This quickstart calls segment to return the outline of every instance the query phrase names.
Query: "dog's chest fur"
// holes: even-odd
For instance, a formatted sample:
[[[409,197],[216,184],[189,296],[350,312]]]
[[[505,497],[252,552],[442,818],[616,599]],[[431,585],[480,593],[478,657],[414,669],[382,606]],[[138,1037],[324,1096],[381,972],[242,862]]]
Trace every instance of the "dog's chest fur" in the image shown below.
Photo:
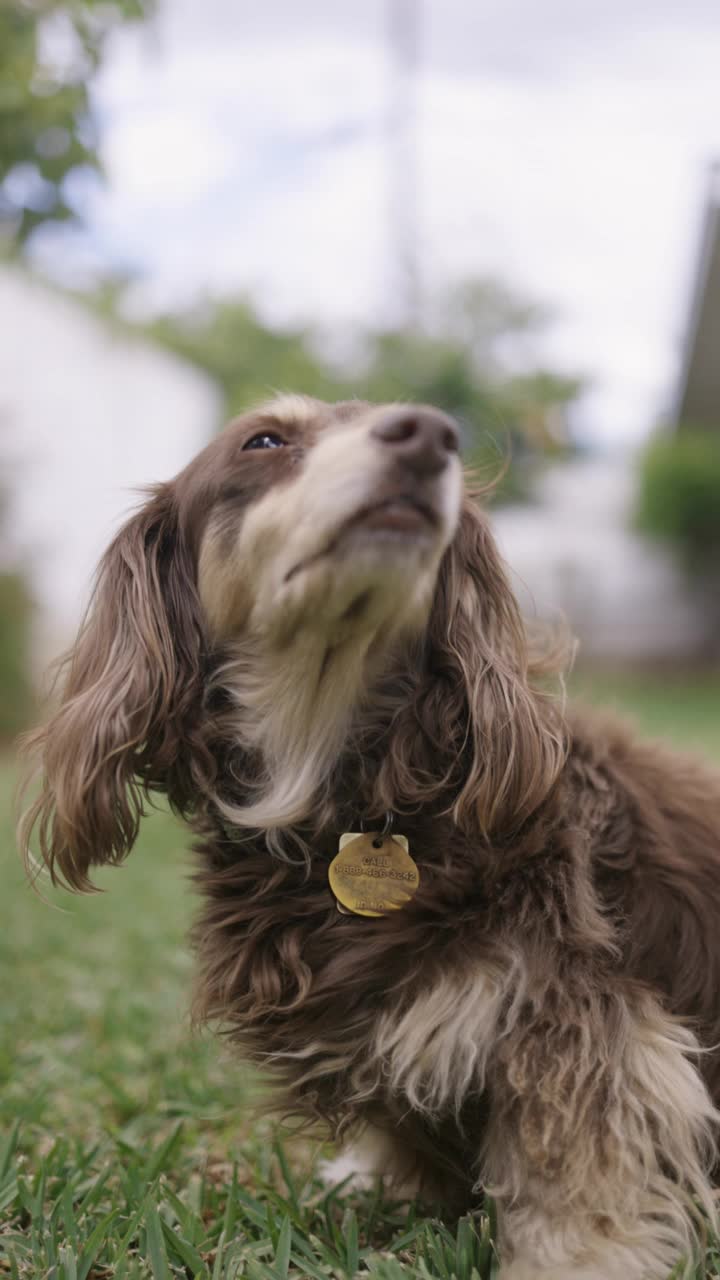
[[[205,866],[197,876],[207,901],[195,935],[201,961],[200,1011],[226,1024],[246,1055],[276,1071],[290,1102],[302,1111],[319,1113],[336,1125],[380,1102],[402,1099],[422,1115],[437,1117],[459,1111],[466,1096],[482,1094],[488,1057],[520,977],[493,921],[492,902],[477,858],[446,819],[402,822],[421,871],[421,887],[411,905],[380,920],[339,914],[327,880],[327,866],[336,849],[336,837],[325,838],[308,868],[273,861],[265,848],[213,838],[202,847]]]

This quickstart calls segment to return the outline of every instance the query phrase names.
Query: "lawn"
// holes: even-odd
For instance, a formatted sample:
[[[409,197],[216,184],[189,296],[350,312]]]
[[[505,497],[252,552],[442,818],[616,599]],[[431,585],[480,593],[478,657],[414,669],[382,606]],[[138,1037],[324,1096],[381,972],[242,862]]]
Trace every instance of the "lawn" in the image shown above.
[[[27,888],[14,851],[10,813],[11,763],[0,773],[0,878],[3,919],[0,946],[4,990],[0,1008],[0,1275],[67,1280],[155,1277],[253,1278],[374,1276],[379,1280],[488,1280],[496,1271],[490,1223],[483,1215],[446,1228],[413,1208],[390,1206],[377,1194],[326,1194],[315,1173],[319,1151],[308,1139],[290,1141],[263,1116],[262,1083],[234,1061],[218,1039],[191,1033],[186,1014],[192,965],[184,940],[193,905],[183,872],[190,865],[182,830],[165,812],[146,819],[142,840],[125,867],[97,877],[110,892],[82,899],[44,889],[44,902]],[[720,680],[607,679],[576,680],[584,696],[627,707],[647,731],[720,758]],[[703,1275],[720,1275],[712,1264]]]

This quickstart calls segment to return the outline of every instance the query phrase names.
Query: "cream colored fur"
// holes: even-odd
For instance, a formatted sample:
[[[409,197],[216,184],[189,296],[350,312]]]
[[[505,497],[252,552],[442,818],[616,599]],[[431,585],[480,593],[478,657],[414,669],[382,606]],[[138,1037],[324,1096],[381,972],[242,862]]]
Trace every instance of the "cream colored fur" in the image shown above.
[[[439,1116],[450,1111],[459,1112],[469,1092],[485,1088],[488,1060],[500,1040],[511,1029],[526,988],[523,960],[519,953],[507,955],[505,963],[489,963],[480,970],[474,967],[464,974],[445,973],[404,1010],[388,1012],[380,1019],[373,1046],[374,1064],[382,1064],[382,1073],[390,1089],[404,1095],[415,1110]]]
[[[710,1176],[718,1116],[693,1061],[700,1052],[694,1035],[668,1016],[648,994],[611,997],[612,1017],[601,1034],[568,1006],[565,1025],[545,1026],[542,999],[518,947],[488,966],[461,974],[445,972],[407,1007],[380,1016],[370,1055],[356,1048],[329,1060],[331,1068],[346,1070],[357,1101],[389,1087],[409,1108],[440,1120],[486,1087],[498,1103],[500,1117],[476,1163],[477,1181],[495,1196],[500,1211],[504,1263],[500,1280],[664,1280],[681,1259],[690,1267],[702,1233],[702,1214],[712,1224],[717,1218]],[[403,1169],[403,1148],[396,1135],[371,1132],[366,1141],[350,1147],[328,1171],[339,1179],[356,1170],[364,1182],[371,1171]],[[320,1061],[318,1044],[296,1056]],[[528,1009],[534,1006],[537,1023],[527,1026]]]
[[[678,1261],[696,1256],[703,1213],[712,1224],[717,1214],[709,1176],[718,1117],[694,1063],[699,1050],[695,1036],[663,1012],[651,996],[617,997],[606,1035],[589,1032],[579,1012],[566,1009],[567,1024],[537,1032],[546,1016],[519,948],[501,960],[463,974],[446,972],[407,1008],[381,1015],[369,1058],[357,1060],[351,1076],[358,1099],[384,1087],[405,1098],[410,1108],[440,1119],[485,1088],[509,1105],[514,1124],[502,1117],[477,1159],[478,1182],[496,1197],[501,1217],[504,1264],[500,1280],[663,1280]],[[401,1147],[392,1158],[372,1139],[388,1167],[403,1165]],[[527,1028],[527,1010],[536,1004],[536,1028]],[[360,1172],[368,1172],[365,1152]],[[340,1169],[349,1172],[347,1154]]]
[[[583,1035],[581,1024],[566,1042],[565,1057],[555,1061],[536,1038],[534,1063],[531,1045],[518,1044],[517,1060],[508,1063],[518,1125],[497,1127],[481,1165],[481,1179],[496,1193],[503,1213],[503,1237],[514,1260],[502,1280],[524,1280],[524,1276],[594,1280],[664,1280],[681,1258],[691,1262],[701,1228],[700,1208],[712,1224],[717,1216],[709,1177],[718,1116],[693,1061],[699,1051],[694,1035],[664,1013],[649,995],[623,1007],[609,1037]],[[538,1098],[544,1125],[538,1128]]]
[[[399,1200],[409,1200],[415,1198],[420,1191],[419,1178],[408,1176],[401,1146],[391,1136],[370,1125],[355,1140],[344,1147],[335,1158],[322,1164],[320,1168],[320,1176],[327,1186],[336,1186],[343,1183],[346,1190],[353,1189],[364,1190],[371,1189],[381,1179],[386,1196]]]
[[[274,829],[304,818],[315,793],[328,779],[347,735],[349,719],[377,665],[403,636],[422,627],[429,610],[440,560],[455,531],[461,504],[461,470],[456,456],[432,482],[440,524],[409,539],[375,538],[362,527],[346,529],[347,520],[383,495],[390,483],[388,453],[371,433],[377,415],[371,411],[355,424],[326,429],[289,482],[273,489],[252,505],[240,527],[235,547],[228,548],[218,527],[210,527],[201,552],[199,577],[201,598],[215,635],[226,638],[230,659],[215,677],[235,699],[238,742],[263,754],[265,773],[251,802],[241,806],[217,802],[228,821],[241,827]]]

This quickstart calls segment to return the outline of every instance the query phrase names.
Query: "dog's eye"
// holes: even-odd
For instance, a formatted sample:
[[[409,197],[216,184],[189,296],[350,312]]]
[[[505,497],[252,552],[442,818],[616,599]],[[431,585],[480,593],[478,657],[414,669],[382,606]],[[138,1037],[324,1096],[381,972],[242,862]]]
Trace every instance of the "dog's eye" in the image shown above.
[[[263,432],[253,437],[243,445],[243,451],[249,450],[268,449],[280,448],[285,446],[286,442],[276,434]]]

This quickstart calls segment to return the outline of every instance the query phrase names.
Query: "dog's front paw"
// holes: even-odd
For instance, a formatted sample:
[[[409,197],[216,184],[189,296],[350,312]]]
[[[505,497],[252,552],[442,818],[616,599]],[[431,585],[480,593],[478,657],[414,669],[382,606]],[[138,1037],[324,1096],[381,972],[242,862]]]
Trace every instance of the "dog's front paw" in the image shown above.
[[[549,1269],[524,1261],[517,1261],[501,1267],[496,1280],[609,1280],[605,1275],[601,1277],[599,1272],[595,1271],[578,1270],[575,1266],[560,1269],[556,1268]]]
[[[518,1261],[501,1266],[497,1280],[560,1280],[557,1272],[551,1272],[545,1269],[541,1269],[527,1262]]]
[[[319,1166],[318,1173],[321,1181],[330,1188],[343,1184],[346,1190],[367,1190],[373,1187],[381,1175],[372,1169],[360,1167],[361,1163],[358,1159],[358,1150],[353,1147],[348,1147],[332,1159],[322,1161]]]
[[[386,1197],[401,1201],[414,1199],[418,1194],[420,1185],[419,1176],[411,1174],[412,1161],[407,1159],[393,1137],[369,1126],[359,1136],[357,1140],[346,1147],[333,1159],[322,1162],[319,1168],[319,1176],[326,1185],[332,1187],[342,1184],[349,1190],[366,1190],[374,1188],[381,1180]]]
[[[607,1265],[601,1261],[594,1263],[575,1263],[571,1262],[550,1266],[539,1266],[531,1261],[519,1259],[500,1267],[497,1280],[649,1280],[660,1273],[653,1270],[648,1272],[640,1261],[636,1270],[632,1263],[625,1265],[612,1261]]]

